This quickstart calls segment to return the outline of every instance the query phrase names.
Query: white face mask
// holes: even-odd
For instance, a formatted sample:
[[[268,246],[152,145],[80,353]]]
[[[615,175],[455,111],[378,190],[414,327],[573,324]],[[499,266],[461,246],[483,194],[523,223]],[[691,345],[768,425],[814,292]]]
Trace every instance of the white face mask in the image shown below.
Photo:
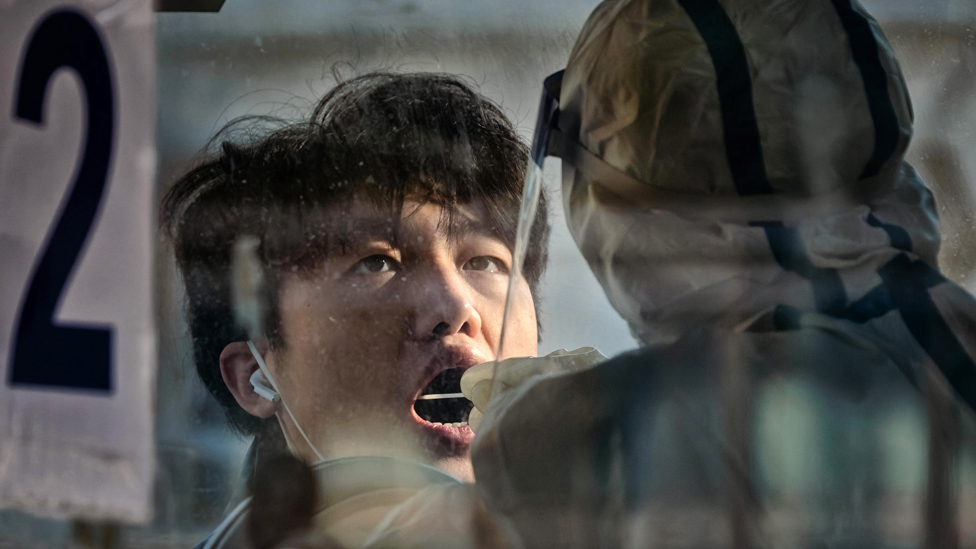
[[[256,393],[260,396],[275,403],[280,401],[291,420],[309,447],[314,453],[319,461],[325,461],[324,457],[312,443],[284,400],[265,362],[253,342],[249,340],[247,344],[259,367],[250,378],[250,382]],[[286,441],[294,453],[296,448],[288,438],[287,431],[283,430]],[[275,415],[281,421],[276,410]]]

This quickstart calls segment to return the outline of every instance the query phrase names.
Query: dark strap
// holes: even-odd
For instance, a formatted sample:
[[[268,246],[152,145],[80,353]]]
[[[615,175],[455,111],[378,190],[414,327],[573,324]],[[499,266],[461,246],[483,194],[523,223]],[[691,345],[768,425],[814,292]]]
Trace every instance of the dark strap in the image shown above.
[[[859,323],[865,323],[894,311],[898,312],[904,324],[920,346],[936,365],[956,392],[971,409],[976,411],[976,365],[946,321],[929,293],[929,289],[947,282],[943,275],[922,260],[913,260],[905,253],[900,253],[877,270],[883,282],[849,305],[843,283],[836,269],[816,267],[810,261],[795,228],[783,226],[780,222],[758,222],[752,224],[764,228],[774,258],[784,270],[796,273],[810,281],[814,293],[817,310],[826,315]],[[803,312],[793,307],[781,305],[774,308],[773,321],[777,329],[784,330],[800,329]],[[868,220],[871,225],[880,227],[888,232],[893,247],[904,245],[908,234],[903,228],[890,224],[883,224],[871,215]]]
[[[811,262],[796,228],[784,226],[781,222],[755,222],[752,226],[761,226],[764,230],[774,258],[784,270],[795,273],[811,282],[817,311],[828,314],[839,314],[847,304],[846,292],[838,271],[834,269],[814,266]]]
[[[859,178],[864,179],[877,175],[896,149],[900,136],[899,123],[891,99],[888,87],[888,75],[880,59],[879,46],[869,21],[853,7],[850,0],[832,0],[833,6],[847,35],[852,55],[861,75],[874,127],[874,136],[875,140],[872,154]]]
[[[739,195],[770,194],[774,191],[767,178],[752,92],[750,71],[745,50],[732,22],[717,0],[678,0],[698,31],[707,48],[713,64],[723,124],[723,133],[726,156],[734,185]]]

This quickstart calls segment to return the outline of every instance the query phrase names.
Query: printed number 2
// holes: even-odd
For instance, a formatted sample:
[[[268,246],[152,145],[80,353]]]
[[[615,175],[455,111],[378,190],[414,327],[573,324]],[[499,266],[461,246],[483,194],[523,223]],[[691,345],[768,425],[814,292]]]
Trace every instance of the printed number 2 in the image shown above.
[[[10,385],[30,385],[46,387],[112,391],[112,328],[57,325],[54,319],[55,311],[96,218],[105,186],[112,154],[114,125],[113,84],[106,52],[98,33],[89,20],[77,11],[60,9],[48,14],[35,29],[27,45],[16,90],[15,117],[39,125],[43,123],[43,107],[48,85],[55,71],[63,67],[75,70],[84,87],[87,110],[87,132],[83,156],[75,179],[69,187],[67,199],[32,274],[13,338],[13,349],[8,381]]]

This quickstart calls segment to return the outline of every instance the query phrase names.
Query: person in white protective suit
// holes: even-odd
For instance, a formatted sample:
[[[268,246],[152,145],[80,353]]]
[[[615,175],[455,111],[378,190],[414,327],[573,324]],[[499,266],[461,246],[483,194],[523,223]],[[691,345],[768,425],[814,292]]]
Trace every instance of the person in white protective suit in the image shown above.
[[[795,547],[954,546],[976,537],[976,479],[971,462],[976,398],[976,299],[938,271],[939,232],[934,197],[905,159],[914,117],[900,68],[878,23],[854,0],[608,0],[598,6],[582,29],[564,73],[546,81],[559,110],[544,100],[533,158],[539,163],[545,151],[562,159],[564,206],[572,235],[611,302],[642,344],[640,349],[588,368],[550,358],[479,365],[465,373],[461,387],[484,415],[471,450],[478,495],[510,536],[510,544],[531,547]],[[377,545],[412,545],[421,524],[433,529],[437,488],[395,512],[373,538]]]

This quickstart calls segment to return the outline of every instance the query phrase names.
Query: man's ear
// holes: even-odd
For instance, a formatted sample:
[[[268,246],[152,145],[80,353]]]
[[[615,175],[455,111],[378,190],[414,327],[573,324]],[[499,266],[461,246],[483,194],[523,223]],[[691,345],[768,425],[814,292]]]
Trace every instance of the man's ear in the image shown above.
[[[240,406],[251,415],[262,418],[271,417],[275,411],[275,404],[259,395],[254,390],[250,382],[250,377],[258,369],[258,365],[246,342],[234,342],[225,347],[219,358],[221,374],[225,384],[233,395]]]

